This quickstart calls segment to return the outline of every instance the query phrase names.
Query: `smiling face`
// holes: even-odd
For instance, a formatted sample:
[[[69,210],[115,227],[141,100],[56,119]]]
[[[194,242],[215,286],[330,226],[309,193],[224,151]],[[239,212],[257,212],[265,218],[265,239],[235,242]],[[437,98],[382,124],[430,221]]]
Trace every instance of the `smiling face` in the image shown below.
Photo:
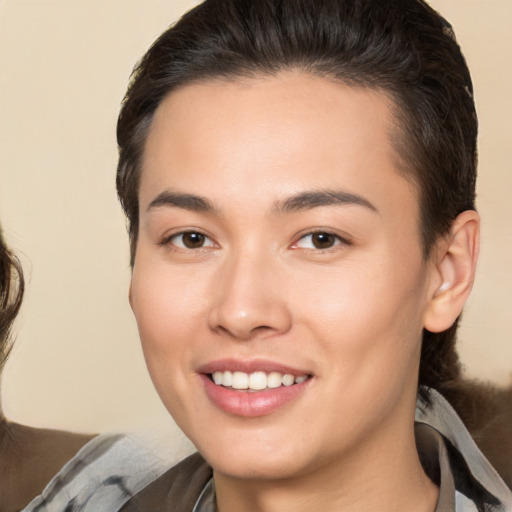
[[[287,73],[274,77],[231,82],[221,81],[189,85],[171,93],[157,110],[148,135],[140,187],[140,229],[131,289],[131,303],[139,326],[146,362],[159,395],[175,420],[219,473],[246,478],[281,478],[366,459],[392,458],[402,446],[414,445],[412,429],[424,312],[434,285],[430,265],[422,258],[417,191],[400,175],[390,137],[394,125],[389,100],[380,92],[349,87],[299,73]]]

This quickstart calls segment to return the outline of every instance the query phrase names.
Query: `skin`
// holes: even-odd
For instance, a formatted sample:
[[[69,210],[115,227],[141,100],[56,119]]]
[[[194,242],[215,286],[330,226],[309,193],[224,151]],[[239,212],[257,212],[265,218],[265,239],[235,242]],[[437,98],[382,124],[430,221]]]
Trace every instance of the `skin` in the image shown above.
[[[425,325],[441,329],[456,317],[456,311],[446,312],[436,294],[446,275],[456,277],[451,260],[438,265],[444,244],[431,260],[424,258],[420,236],[418,193],[399,171],[398,158],[390,141],[393,128],[392,104],[383,93],[348,87],[306,74],[288,72],[277,76],[231,82],[219,81],[189,85],[171,93],[157,109],[146,144],[140,188],[140,229],[130,294],[147,364],[157,391],[172,416],[213,467],[219,511],[434,510],[438,492],[421,467],[415,448],[413,426],[422,330]],[[208,398],[200,372],[201,366],[224,357],[245,363],[266,359],[307,372],[311,376],[300,395],[270,414],[249,418],[225,412]],[[300,207],[292,198],[317,191],[343,192],[344,201],[308,201]],[[312,231],[334,234],[332,247],[314,248]],[[182,232],[205,234],[203,247],[187,248]],[[181,195],[197,195],[209,208],[198,207],[198,201],[184,201]]]

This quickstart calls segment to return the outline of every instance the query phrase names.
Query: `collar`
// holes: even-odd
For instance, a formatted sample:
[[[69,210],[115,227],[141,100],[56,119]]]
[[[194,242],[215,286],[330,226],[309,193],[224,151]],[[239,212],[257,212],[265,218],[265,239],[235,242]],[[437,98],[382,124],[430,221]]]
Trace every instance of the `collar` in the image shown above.
[[[417,424],[427,425],[439,433],[444,439],[445,450],[449,450],[451,454],[447,454],[452,472],[465,473],[466,480],[475,483],[489,494],[495,497],[498,504],[496,510],[512,511],[512,492],[507,486],[479,449],[461,420],[446,399],[434,389],[429,390],[430,403],[426,405],[418,399],[415,418]],[[471,489],[460,488],[456,479],[455,488],[462,495],[457,500],[457,504],[465,502],[464,495],[471,501]],[[466,508],[460,508],[461,512],[472,509]],[[439,452],[441,459],[443,453]],[[454,509],[459,512],[459,507]]]

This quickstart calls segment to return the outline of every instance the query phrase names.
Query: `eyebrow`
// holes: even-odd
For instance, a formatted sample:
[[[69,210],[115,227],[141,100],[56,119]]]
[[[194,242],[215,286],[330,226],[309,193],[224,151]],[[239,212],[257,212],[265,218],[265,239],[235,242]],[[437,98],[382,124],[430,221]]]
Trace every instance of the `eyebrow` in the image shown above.
[[[377,208],[369,201],[360,195],[340,190],[321,190],[319,191],[308,191],[293,195],[281,201],[276,204],[276,210],[280,213],[290,213],[302,210],[306,210],[322,206],[341,205],[356,205],[361,206],[378,213]]]
[[[305,191],[276,202],[274,208],[277,213],[289,213],[311,209],[318,207],[336,205],[356,205],[361,206],[378,213],[377,209],[373,204],[363,197],[357,194],[339,190],[321,190],[319,191]],[[218,213],[217,209],[211,201],[204,197],[193,194],[181,193],[170,191],[164,191],[151,201],[147,209],[147,211],[164,206],[181,208],[191,211],[202,213]]]
[[[152,200],[147,209],[148,211],[159,207],[165,206],[176,207],[192,211],[206,213],[214,213],[216,209],[211,201],[206,198],[192,194],[181,193],[169,191],[164,191],[158,195],[155,199]]]

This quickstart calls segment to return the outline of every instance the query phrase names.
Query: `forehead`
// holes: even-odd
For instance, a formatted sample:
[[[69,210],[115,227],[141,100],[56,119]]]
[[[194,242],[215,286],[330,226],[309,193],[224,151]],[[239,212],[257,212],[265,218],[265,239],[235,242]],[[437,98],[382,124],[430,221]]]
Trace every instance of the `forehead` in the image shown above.
[[[393,103],[385,93],[368,88],[352,87],[337,82],[298,72],[287,72],[276,76],[227,81],[221,80],[190,84],[170,93],[155,112],[146,143],[140,192],[141,206],[151,199],[150,195],[169,186],[212,193],[218,190],[230,190],[232,199],[235,195],[241,198],[257,191],[271,193],[286,183],[290,194],[301,188],[338,188],[357,193],[365,191],[374,196],[406,193],[417,198],[414,189],[399,171],[398,158],[391,142],[396,133]],[[278,187],[262,187],[263,180]]]

